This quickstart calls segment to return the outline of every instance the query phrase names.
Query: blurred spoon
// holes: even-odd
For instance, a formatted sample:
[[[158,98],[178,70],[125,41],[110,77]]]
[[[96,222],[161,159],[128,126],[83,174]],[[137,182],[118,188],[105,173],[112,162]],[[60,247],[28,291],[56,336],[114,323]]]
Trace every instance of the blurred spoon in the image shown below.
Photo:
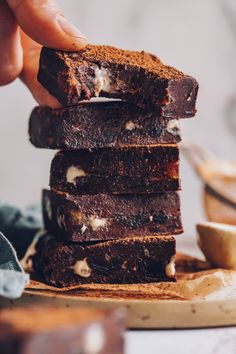
[[[185,142],[180,145],[181,150],[190,162],[194,169],[205,185],[204,202],[205,209],[208,219],[214,221],[232,224],[236,224],[236,163],[232,161],[222,160],[217,158],[211,153],[209,151],[189,142]]]

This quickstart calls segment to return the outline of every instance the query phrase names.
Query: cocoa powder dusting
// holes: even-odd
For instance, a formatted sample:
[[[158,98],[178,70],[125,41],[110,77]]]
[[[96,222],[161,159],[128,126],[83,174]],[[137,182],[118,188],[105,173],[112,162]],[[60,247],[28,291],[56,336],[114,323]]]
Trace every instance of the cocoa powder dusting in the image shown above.
[[[180,79],[185,76],[182,72],[170,66],[163,64],[159,58],[152,54],[143,51],[139,52],[119,49],[111,46],[99,45],[87,45],[85,49],[75,53],[67,54],[63,53],[62,55],[65,55],[69,61],[72,60],[72,65],[77,65],[84,64],[85,61],[87,61],[95,63],[104,62],[130,66],[146,70],[151,73],[153,73],[164,79]]]

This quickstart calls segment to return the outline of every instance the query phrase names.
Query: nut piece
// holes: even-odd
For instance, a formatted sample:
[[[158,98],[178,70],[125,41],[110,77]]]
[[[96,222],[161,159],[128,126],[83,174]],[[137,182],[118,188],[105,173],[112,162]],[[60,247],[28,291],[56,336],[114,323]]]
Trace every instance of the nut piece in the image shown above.
[[[131,121],[126,122],[125,127],[125,129],[131,131],[136,128],[136,125],[132,122],[134,121],[129,120]]]
[[[174,277],[176,272],[175,269],[175,256],[172,256],[169,263],[167,264],[166,265],[165,270],[166,276],[172,278]]]
[[[81,277],[86,278],[90,277],[92,272],[92,271],[87,262],[87,258],[85,258],[85,259],[77,261],[73,267],[73,269],[74,273]]]
[[[98,97],[101,91],[109,93],[111,90],[111,81],[109,75],[109,71],[105,68],[100,68],[102,69],[96,68],[95,71],[94,86],[95,84],[95,96]]]
[[[93,231],[96,231],[100,229],[105,227],[107,223],[107,219],[105,218],[98,218],[98,217],[93,215],[93,216],[90,217],[89,222],[90,225]]]
[[[33,271],[33,266],[32,257],[37,253],[36,246],[38,242],[41,237],[45,236],[46,232],[45,230],[40,230],[35,236],[32,242],[29,246],[24,256],[20,261],[21,265],[26,272],[29,273]]]
[[[76,178],[79,177],[85,177],[86,175],[85,171],[79,166],[71,166],[67,169],[66,178],[67,182],[76,185]]]
[[[169,121],[167,125],[166,129],[170,134],[175,135],[173,136],[179,135],[180,131],[180,124],[178,119],[173,119]]]

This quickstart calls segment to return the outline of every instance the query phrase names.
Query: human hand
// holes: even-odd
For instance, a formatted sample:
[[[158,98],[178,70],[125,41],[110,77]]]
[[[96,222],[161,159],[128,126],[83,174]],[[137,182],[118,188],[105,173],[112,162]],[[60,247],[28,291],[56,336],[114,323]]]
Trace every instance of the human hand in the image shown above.
[[[74,51],[82,49],[87,43],[86,39],[77,28],[66,20],[61,11],[57,7],[54,0],[0,0],[0,86],[5,85],[13,81],[18,77],[26,84],[39,104],[43,105],[47,105],[54,108],[59,106],[58,100],[52,96],[38,83],[37,78],[40,51],[42,45],[47,47],[70,51]]]

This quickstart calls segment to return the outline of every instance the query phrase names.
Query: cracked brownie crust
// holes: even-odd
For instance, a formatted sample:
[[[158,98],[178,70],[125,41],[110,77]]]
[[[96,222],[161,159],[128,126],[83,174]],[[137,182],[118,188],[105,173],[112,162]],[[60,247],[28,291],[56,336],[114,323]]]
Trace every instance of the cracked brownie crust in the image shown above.
[[[198,84],[195,79],[190,76],[184,74],[176,69],[162,63],[159,58],[149,53],[129,51],[118,49],[113,47],[105,46],[88,45],[85,49],[72,53],[64,52],[51,49],[44,47],[41,52],[38,79],[41,84],[64,105],[76,104],[82,100],[89,100],[93,97],[101,96],[111,98],[118,98],[135,104],[142,107],[161,107],[161,112],[163,116],[170,117],[181,117],[185,118],[194,116],[196,112],[195,104],[198,90]]]

